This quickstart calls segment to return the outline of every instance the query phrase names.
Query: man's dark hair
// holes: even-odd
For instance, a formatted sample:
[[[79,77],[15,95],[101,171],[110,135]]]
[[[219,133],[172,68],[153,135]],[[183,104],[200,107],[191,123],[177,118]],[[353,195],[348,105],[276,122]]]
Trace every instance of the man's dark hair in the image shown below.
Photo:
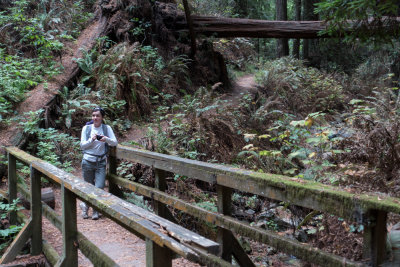
[[[105,112],[103,108],[99,107],[97,107],[93,109],[92,112],[95,112],[100,111],[100,112],[103,118],[105,116]]]

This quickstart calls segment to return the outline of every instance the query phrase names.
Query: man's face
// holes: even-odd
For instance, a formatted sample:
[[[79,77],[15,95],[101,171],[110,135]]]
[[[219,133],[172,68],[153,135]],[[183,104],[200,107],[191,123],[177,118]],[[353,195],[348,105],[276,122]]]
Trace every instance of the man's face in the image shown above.
[[[92,119],[95,126],[96,127],[100,126],[102,122],[103,117],[102,116],[100,112],[101,111],[94,111],[92,114]]]

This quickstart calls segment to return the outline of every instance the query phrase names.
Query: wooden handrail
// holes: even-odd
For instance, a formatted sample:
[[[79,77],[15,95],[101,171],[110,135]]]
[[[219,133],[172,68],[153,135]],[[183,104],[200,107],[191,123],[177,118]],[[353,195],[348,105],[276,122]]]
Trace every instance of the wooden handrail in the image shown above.
[[[312,262],[326,266],[337,266],[344,264],[347,266],[362,266],[362,264],[354,262],[338,256],[330,254],[314,248],[309,245],[304,244],[286,237],[283,237],[274,232],[252,226],[245,222],[242,222],[232,217],[209,211],[197,206],[193,205],[182,200],[150,187],[110,174],[108,177],[109,181],[138,194],[151,198],[156,201],[160,202],[198,218],[205,222],[215,225],[234,232],[239,235],[247,237],[259,242],[266,243],[276,248],[280,248],[287,253],[302,259],[303,260]]]
[[[226,266],[227,263],[207,253],[217,253],[219,245],[216,243],[170,222],[130,203],[124,201],[101,189],[97,188],[70,174],[44,161],[34,157],[15,147],[7,148],[8,153],[17,159],[31,166],[31,173],[33,188],[30,193],[33,203],[40,203],[40,182],[40,176],[44,176],[51,181],[61,185],[63,193],[63,208],[62,225],[64,240],[64,256],[57,264],[57,266],[76,266],[77,262],[76,257],[77,257],[76,250],[73,240],[78,241],[78,235],[76,229],[76,211],[72,208],[76,206],[75,201],[76,197],[88,203],[108,217],[125,228],[141,237],[149,240],[162,249],[170,251],[193,261],[201,263],[211,263],[216,266]],[[41,241],[41,231],[35,234],[35,242]],[[27,228],[25,236],[28,238],[33,235],[31,230]],[[32,205],[32,209],[35,208],[36,215],[42,207]],[[72,222],[73,225],[67,224],[66,219]],[[39,220],[37,214],[32,220]],[[70,237],[65,241],[67,234]]]
[[[177,174],[238,190],[243,192],[250,193],[266,197],[271,199],[288,202],[296,205],[333,214],[348,219],[362,222],[362,216],[370,210],[378,210],[389,212],[400,213],[400,199],[383,195],[357,194],[350,193],[340,188],[323,184],[316,182],[279,175],[255,172],[243,169],[235,168],[222,165],[208,163],[187,159],[177,157],[125,146],[119,145],[116,150],[111,154],[119,159],[124,159],[133,161]]]
[[[292,204],[336,215],[363,224],[365,229],[364,234],[365,257],[370,258],[370,262],[375,266],[382,262],[385,254],[386,224],[387,213],[391,212],[400,214],[400,199],[383,195],[363,194],[353,194],[340,188],[319,183],[280,175],[261,173],[221,165],[202,162],[148,151],[127,146],[120,145],[110,152],[111,158],[128,160],[150,166],[158,170],[166,171],[211,183],[222,188],[233,189],[266,197],[270,199],[288,202]],[[192,215],[207,222],[211,222],[224,229],[229,229],[238,234],[250,237],[254,239],[271,245],[295,256],[311,262],[332,266],[336,266],[346,259],[305,246],[296,242],[286,240],[267,231],[251,227],[246,227],[244,223],[221,214],[217,214],[206,211],[154,189],[119,178],[115,173],[109,173],[109,180],[112,185],[118,185],[154,199],[157,202],[163,203]],[[222,207],[229,207],[231,203],[229,190],[223,190],[219,197],[224,203],[217,203]],[[364,263],[346,262],[346,266],[355,266],[364,265]],[[304,251],[313,251],[312,255]]]

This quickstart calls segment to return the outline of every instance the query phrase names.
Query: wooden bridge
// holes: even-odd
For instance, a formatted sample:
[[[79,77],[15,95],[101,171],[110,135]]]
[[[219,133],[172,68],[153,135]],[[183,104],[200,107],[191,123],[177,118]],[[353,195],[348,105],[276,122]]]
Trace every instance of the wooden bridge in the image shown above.
[[[110,193],[101,190],[66,172],[15,147],[6,148],[8,152],[9,180],[8,200],[16,199],[18,190],[30,200],[31,204],[30,218],[26,218],[20,213],[11,214],[11,223],[24,221],[25,225],[1,259],[0,263],[7,263],[14,259],[28,240],[31,239],[31,255],[44,254],[53,266],[78,266],[78,249],[96,266],[118,266],[110,257],[106,255],[77,230],[76,203],[77,198],[88,203],[113,221],[146,241],[146,266],[171,266],[173,258],[177,255],[206,266],[231,266],[232,256],[240,266],[255,266],[243,249],[234,234],[247,237],[259,242],[267,244],[281,251],[308,262],[326,266],[377,266],[384,261],[386,238],[386,221],[388,212],[400,214],[400,199],[381,196],[352,194],[335,187],[278,175],[256,173],[251,171],[175,157],[119,145],[110,154],[108,177]],[[336,215],[364,225],[364,261],[354,262],[342,257],[325,252],[306,244],[281,236],[274,232],[255,227],[231,217],[231,203],[233,190],[257,195]],[[204,181],[217,186],[218,213],[211,212],[164,193],[166,186],[166,177],[168,172]],[[125,159],[151,166],[155,169],[155,188],[126,180],[116,175],[117,159]],[[168,206],[181,211],[218,227],[218,236],[217,241],[210,240],[180,226],[175,223],[169,211]],[[41,176],[62,187],[62,217],[41,201]],[[42,216],[48,218],[56,227],[62,231],[64,248],[61,257],[42,237]],[[140,208],[121,199],[121,187],[153,199],[155,208],[155,214]],[[30,166],[30,192],[17,183],[17,161]]]

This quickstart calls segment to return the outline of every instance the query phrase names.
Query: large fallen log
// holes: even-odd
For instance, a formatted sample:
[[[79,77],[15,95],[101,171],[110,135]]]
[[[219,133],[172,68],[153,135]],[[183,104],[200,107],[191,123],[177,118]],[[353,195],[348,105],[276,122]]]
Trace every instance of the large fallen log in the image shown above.
[[[272,21],[248,19],[201,16],[192,16],[194,29],[197,34],[202,34],[207,36],[214,35],[221,37],[244,37],[267,38],[320,38],[319,32],[326,29],[326,24],[322,21]],[[178,25],[187,29],[186,23]]]
[[[327,23],[323,21],[275,21],[235,18],[230,18],[206,16],[192,16],[193,28],[197,35],[214,36],[223,38],[228,37],[276,38],[289,38],[304,39],[334,37],[340,37],[344,32],[338,33],[331,36],[325,34],[321,34],[323,30],[327,30]],[[158,12],[163,20],[166,27],[173,32],[189,32],[184,13],[173,4],[160,3],[156,3],[156,12]],[[347,32],[358,31],[384,31],[389,34],[399,33],[400,18],[393,18],[385,17],[380,20],[371,19],[362,23],[349,21]]]

